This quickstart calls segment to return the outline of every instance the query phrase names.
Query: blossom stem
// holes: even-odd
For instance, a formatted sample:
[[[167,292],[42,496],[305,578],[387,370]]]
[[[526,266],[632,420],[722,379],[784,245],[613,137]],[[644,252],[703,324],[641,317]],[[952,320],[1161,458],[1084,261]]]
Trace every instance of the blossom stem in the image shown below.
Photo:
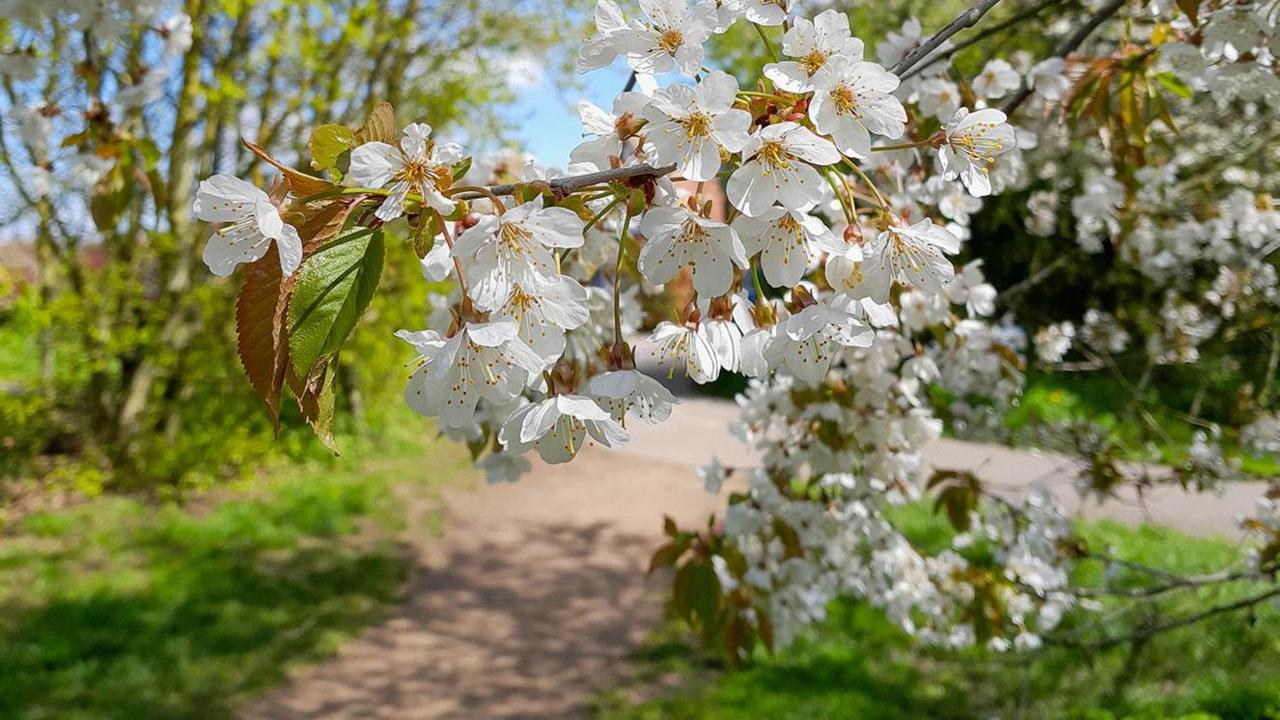
[[[492,192],[487,188],[480,186],[455,186],[446,191],[446,195],[468,192],[478,193],[487,198],[493,203],[499,215],[505,214],[506,210],[505,204]]]
[[[587,222],[584,227],[584,233],[598,223],[611,211],[627,197],[621,193]]]
[[[756,30],[762,40],[772,59],[776,62],[780,59],[778,56],[766,34],[762,26],[752,23],[752,25]]]
[[[852,170],[872,192],[875,197],[877,203],[886,211],[890,210],[889,204],[871,179],[855,164],[844,158],[844,164]]]
[[[766,297],[763,284],[760,278],[759,271],[758,262],[752,262],[751,267],[751,271],[753,286],[755,290],[757,298],[757,302],[763,301]]]
[[[926,146],[931,144],[933,138],[907,143],[893,145],[877,146],[872,148],[872,152],[884,152],[917,148]]]
[[[451,252],[451,257],[454,244],[453,239],[446,225],[443,217],[439,211],[431,208],[431,212],[434,217],[435,221],[439,223],[443,237]],[[458,281],[464,298],[469,296],[464,273],[459,258],[452,256],[453,264],[458,277]]]
[[[628,211],[625,216],[619,239],[619,243],[613,278],[613,301],[614,323],[615,346],[621,346],[622,341],[621,324],[621,279],[627,238],[632,217],[632,214]]]
[[[837,182],[836,177],[837,171],[831,170],[825,174],[826,178],[832,189],[844,212],[847,223],[851,225],[855,223],[855,215],[847,197],[849,188],[842,182]],[[841,192],[840,185],[844,185],[844,192]]]

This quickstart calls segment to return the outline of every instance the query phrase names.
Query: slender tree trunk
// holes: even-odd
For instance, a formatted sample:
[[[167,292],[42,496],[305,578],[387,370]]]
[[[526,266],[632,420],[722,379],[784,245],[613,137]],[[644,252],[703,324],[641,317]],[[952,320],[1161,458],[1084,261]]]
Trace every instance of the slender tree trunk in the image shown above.
[[[201,86],[200,69],[204,47],[203,22],[205,0],[187,0],[184,10],[193,21],[194,30],[193,45],[184,62],[168,168],[170,186],[165,210],[176,245],[175,257],[162,295],[158,300],[166,318],[158,338],[158,345],[181,351],[190,332],[183,332],[184,313],[179,311],[184,297],[191,286],[197,244],[190,208],[195,172],[190,137],[200,118],[201,109],[198,99]],[[140,364],[127,386],[117,422],[120,438],[126,446],[136,438],[154,386],[164,373],[153,350]]]

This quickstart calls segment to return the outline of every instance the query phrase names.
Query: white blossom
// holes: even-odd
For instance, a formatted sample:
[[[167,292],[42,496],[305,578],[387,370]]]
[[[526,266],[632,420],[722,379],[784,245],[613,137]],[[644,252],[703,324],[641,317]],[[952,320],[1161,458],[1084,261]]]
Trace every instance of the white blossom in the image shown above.
[[[402,215],[408,193],[417,193],[428,206],[442,214],[450,214],[456,204],[442,194],[451,181],[451,165],[462,160],[462,149],[455,143],[436,144],[430,138],[432,127],[423,123],[415,123],[404,128],[399,148],[377,141],[365,143],[352,150],[348,180],[358,186],[373,188],[388,188],[390,193],[374,214],[386,223]]]
[[[944,175],[949,179],[959,177],[971,194],[977,197],[988,196],[991,192],[989,173],[995,164],[996,157],[1015,148],[1015,134],[1004,113],[995,109],[985,109],[970,113],[962,107],[945,127],[945,143],[940,149],[939,157]]]
[[[972,82],[972,89],[977,96],[989,99],[994,99],[1002,97],[1020,88],[1022,83],[1021,77],[1007,61],[999,58],[995,58],[987,62],[983,69]]]
[[[629,434],[607,412],[589,397],[574,395],[555,395],[537,403],[531,403],[516,410],[503,425],[497,438],[508,453],[522,453],[534,448],[546,463],[557,464],[571,461],[583,447],[587,437],[606,447],[615,448],[624,446],[629,440]]]
[[[830,59],[813,77],[815,94],[808,111],[819,133],[830,135],[841,152],[852,158],[865,158],[871,153],[871,133],[892,139],[901,138],[908,117],[901,102],[892,94],[900,84],[898,78],[875,63],[851,61],[841,55]]]
[[[703,44],[711,34],[717,20],[715,6],[704,2],[697,2],[690,8],[686,0],[638,0],[648,20],[647,24],[634,23],[611,34],[613,46],[627,55],[630,65],[635,72],[651,75],[664,73],[677,69],[691,78],[700,72],[704,54]]]
[[[829,8],[812,19],[798,18],[782,37],[782,55],[796,59],[767,64],[762,72],[781,90],[796,93],[808,92],[814,89],[814,76],[832,57],[842,56],[855,63],[863,59],[863,42],[851,36],[847,14]]]
[[[729,200],[740,212],[753,217],[760,216],[776,203],[795,210],[811,207],[822,199],[826,186],[814,165],[829,165],[840,161],[840,153],[833,144],[793,121],[768,126],[753,134],[742,151],[743,163],[728,180],[726,191]]]
[[[655,92],[651,103],[642,114],[650,123],[645,129],[646,140],[652,146],[655,164],[661,166],[675,163],[677,172],[687,180],[706,181],[714,179],[721,166],[721,148],[731,153],[740,151],[749,140],[748,129],[752,118],[746,111],[733,108],[738,88],[736,78],[717,70],[704,77],[695,89],[679,83]]]
[[[806,273],[810,264],[820,253],[837,247],[834,236],[821,219],[802,211],[775,206],[757,217],[741,215],[731,224],[742,240],[747,256],[760,255],[760,266],[767,281],[775,287],[794,288]]]
[[[519,327],[512,321],[464,324],[453,337],[444,338],[434,331],[398,331],[395,335],[416,347],[423,363],[412,375],[405,391],[406,403],[419,414],[438,418],[442,428],[465,427],[472,423],[477,403],[482,399],[500,406],[514,399],[543,368],[545,361],[518,337]]]
[[[1066,62],[1062,58],[1052,57],[1039,62],[1031,68],[1029,76],[1030,85],[1033,89],[1036,95],[1047,101],[1054,102],[1061,100],[1071,85],[1071,80],[1066,74]]]
[[[589,394],[610,411],[614,419],[624,424],[627,415],[632,414],[642,422],[651,423],[663,422],[669,417],[673,407],[679,401],[657,381],[635,370],[620,370],[603,373],[592,378],[589,387]]]
[[[709,298],[727,293],[733,281],[734,267],[747,268],[747,261],[741,241],[730,226],[698,215],[683,207],[669,208],[652,208],[640,219],[639,232],[647,239],[639,255],[638,268],[645,278],[656,284],[668,283],[683,267],[688,267],[692,273],[694,287],[701,296]]]
[[[229,175],[215,175],[199,184],[193,208],[194,215],[202,221],[219,224],[205,246],[202,259],[214,275],[227,276],[237,264],[255,262],[264,256],[272,242],[276,244],[282,272],[286,276],[292,275],[302,261],[302,244],[296,229],[283,221],[279,211],[265,192],[250,183]]]
[[[687,376],[700,384],[711,382],[718,378],[721,370],[721,362],[714,349],[705,337],[692,328],[663,321],[655,329],[647,340],[657,345],[656,355],[660,366],[670,365],[669,372],[674,372],[677,366],[682,366]]]
[[[552,251],[558,248],[574,248],[582,246],[584,223],[580,217],[566,208],[544,207],[542,195],[532,201],[508,210],[504,215],[482,215],[477,224],[464,231],[454,244],[452,255],[460,260],[469,286],[468,290],[477,307],[483,310],[495,310],[510,297],[514,286],[532,288],[557,274],[557,264]]]
[[[887,301],[890,288],[894,281],[933,293],[939,292],[954,275],[954,267],[944,254],[953,254],[959,251],[960,241],[944,228],[926,218],[914,224],[893,224],[880,233],[864,249],[865,258],[861,265],[862,281],[865,295],[880,302]]]
[[[587,306],[587,292],[574,278],[558,275],[550,279],[534,275],[531,283],[514,284],[505,302],[492,313],[493,319],[508,319],[517,323],[520,338],[541,357],[551,363],[565,351],[565,333],[584,324],[589,318]]]

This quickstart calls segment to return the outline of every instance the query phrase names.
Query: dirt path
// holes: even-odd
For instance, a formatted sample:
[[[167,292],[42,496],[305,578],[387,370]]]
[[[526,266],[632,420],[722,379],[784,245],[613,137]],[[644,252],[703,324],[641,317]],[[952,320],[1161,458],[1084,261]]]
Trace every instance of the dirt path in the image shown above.
[[[691,469],[716,454],[727,465],[747,465],[755,460],[725,429],[737,412],[731,403],[686,398],[666,424],[636,428],[631,445],[617,453],[593,449],[566,466],[536,465],[532,475],[513,485],[468,487],[447,492],[444,538],[424,543],[419,568],[410,581],[407,602],[387,621],[348,643],[334,660],[300,671],[289,684],[248,707],[243,716],[254,719],[387,718],[468,720],[582,717],[594,692],[616,684],[626,670],[625,655],[660,619],[661,586],[644,578],[648,555],[660,540],[661,518],[665,512],[690,525],[721,507],[722,500],[704,493]],[[1145,510],[1125,502],[1098,506],[1080,502],[1070,489],[1070,463],[1061,457],[941,440],[926,450],[928,466],[980,468],[983,477],[1013,490],[1034,478],[1047,480],[1068,506],[1088,516],[1143,520]],[[1238,486],[1221,498],[1191,497],[1174,490],[1146,498],[1150,518],[1195,533],[1233,534],[1236,516],[1251,509],[1262,487]]]
[[[630,456],[624,462],[598,449],[563,467],[540,466],[518,484],[448,491],[444,541],[425,546],[421,567],[411,579],[407,602],[392,618],[347,644],[337,657],[320,666],[302,670],[290,684],[248,707],[245,718],[452,718],[471,720],[494,718],[556,718],[581,716],[586,701],[598,690],[614,684],[624,670],[623,656],[660,621],[660,587],[644,578],[648,555],[657,544],[663,513],[671,513],[684,523],[696,522],[717,507],[716,499],[703,492],[687,466]]]

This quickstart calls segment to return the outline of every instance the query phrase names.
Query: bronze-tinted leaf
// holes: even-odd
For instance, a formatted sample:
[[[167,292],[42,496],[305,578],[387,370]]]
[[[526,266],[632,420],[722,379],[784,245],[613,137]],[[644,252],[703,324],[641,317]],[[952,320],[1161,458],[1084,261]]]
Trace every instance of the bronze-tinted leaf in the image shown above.
[[[394,109],[390,103],[383,101],[376,103],[362,128],[354,133],[353,146],[357,146],[370,142],[383,142],[395,146],[398,142],[396,131],[396,123]]]
[[[281,397],[288,363],[288,346],[285,313],[293,278],[283,278],[276,249],[273,243],[263,258],[247,266],[244,273],[244,283],[236,302],[236,328],[239,357],[252,386],[266,406],[275,430],[279,430]]]

